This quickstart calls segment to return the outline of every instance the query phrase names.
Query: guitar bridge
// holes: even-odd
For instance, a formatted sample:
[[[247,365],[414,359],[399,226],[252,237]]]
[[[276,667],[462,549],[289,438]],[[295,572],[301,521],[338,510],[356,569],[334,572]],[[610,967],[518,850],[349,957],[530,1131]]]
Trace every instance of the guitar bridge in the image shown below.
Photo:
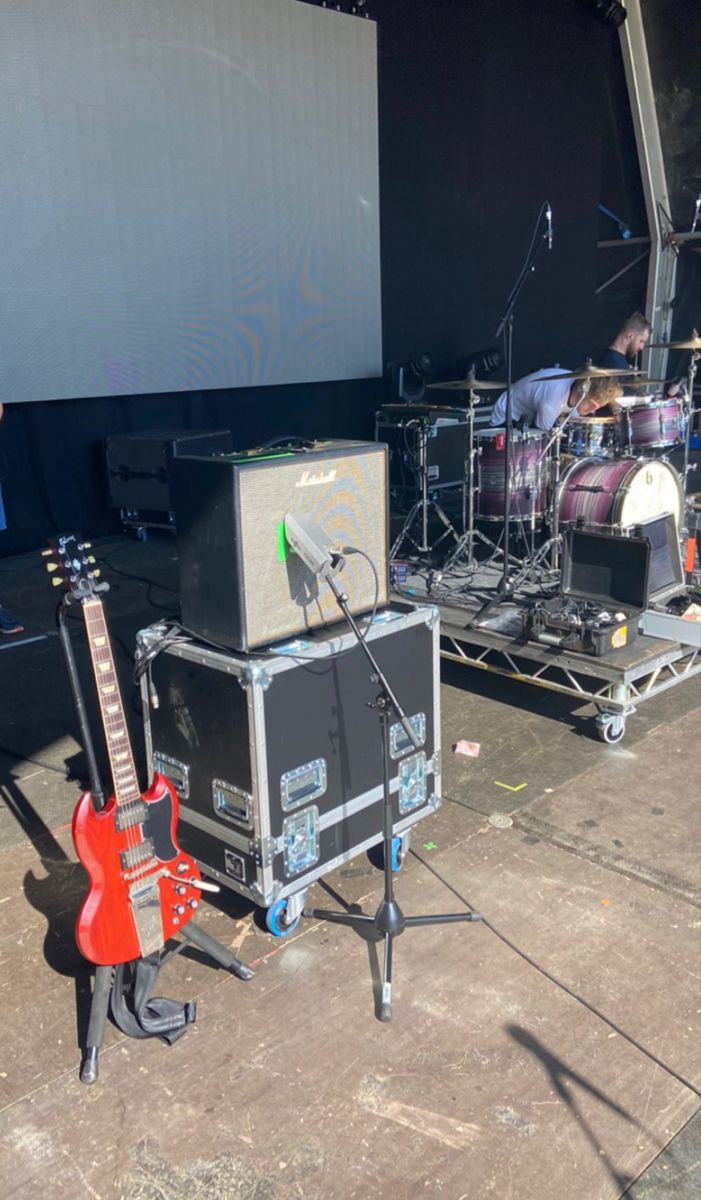
[[[128,870],[140,865],[148,860],[152,859],[154,855],[154,847],[152,839],[146,837],[137,845],[120,852],[120,859],[123,870]]]

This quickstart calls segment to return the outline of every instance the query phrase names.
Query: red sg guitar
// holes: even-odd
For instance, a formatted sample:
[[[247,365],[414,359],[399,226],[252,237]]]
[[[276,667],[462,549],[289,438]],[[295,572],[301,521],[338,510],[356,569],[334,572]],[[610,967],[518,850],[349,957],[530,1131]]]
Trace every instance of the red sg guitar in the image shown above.
[[[96,812],[90,793],[83,793],[76,807],[71,827],[76,851],[90,878],[89,891],[76,919],[76,941],[83,956],[95,965],[117,965],[156,952],[189,921],[198,905],[200,874],[193,860],[178,849],[176,839],[177,799],[170,781],[157,773],[145,794],[140,792],[102,604],[91,563],[95,561],[85,553],[90,543],[79,544],[73,536],[59,538],[49,553],[57,560],[47,568],[61,572],[54,582],[64,582],[71,595],[82,605],[115,792],[103,808]]]

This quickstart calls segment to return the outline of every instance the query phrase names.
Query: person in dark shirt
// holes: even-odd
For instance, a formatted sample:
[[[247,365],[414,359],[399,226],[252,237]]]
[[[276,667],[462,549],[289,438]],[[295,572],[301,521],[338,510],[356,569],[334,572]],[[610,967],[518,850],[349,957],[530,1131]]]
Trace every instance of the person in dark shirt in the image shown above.
[[[635,312],[624,322],[616,336],[608,347],[598,358],[595,365],[600,368],[628,370],[638,364],[638,357],[648,343],[651,332],[651,324],[641,312]]]
[[[4,634],[9,635],[23,632],[23,627],[0,603],[0,634]],[[5,514],[1,489],[0,490],[0,532],[6,528]],[[0,402],[0,420],[2,419],[3,413],[3,406]]]

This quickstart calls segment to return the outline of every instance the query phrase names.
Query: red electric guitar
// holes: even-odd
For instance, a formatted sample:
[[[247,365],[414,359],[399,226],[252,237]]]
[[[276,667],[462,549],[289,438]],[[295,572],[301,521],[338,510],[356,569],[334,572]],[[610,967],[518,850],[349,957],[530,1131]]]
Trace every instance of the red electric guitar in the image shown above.
[[[177,799],[170,781],[157,773],[145,794],[140,792],[101,599],[98,593],[97,574],[89,566],[95,559],[86,555],[89,543],[79,544],[73,535],[59,538],[48,553],[57,560],[47,568],[60,573],[55,583],[64,582],[70,594],[82,605],[115,793],[101,810],[96,811],[89,791],[82,795],[75,809],[72,830],[77,855],[90,877],[89,891],[76,920],[76,941],[83,956],[95,965],[117,965],[156,952],[193,917],[200,891],[200,874],[193,860],[179,850],[175,838],[177,822]]]

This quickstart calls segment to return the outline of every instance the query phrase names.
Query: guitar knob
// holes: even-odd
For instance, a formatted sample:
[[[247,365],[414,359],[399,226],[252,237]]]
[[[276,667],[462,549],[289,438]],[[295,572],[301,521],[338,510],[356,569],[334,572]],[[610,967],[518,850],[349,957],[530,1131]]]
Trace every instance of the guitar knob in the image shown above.
[[[188,865],[185,861],[181,861],[176,865],[176,870],[178,874],[184,874],[188,869]]]
[[[187,890],[185,885],[179,884],[174,888],[176,895],[185,895]]]
[[[187,902],[189,908],[193,910],[197,909],[199,904],[198,900],[192,898]]]
[[[184,914],[186,910],[184,904],[178,904],[174,906],[174,912],[179,916]]]

